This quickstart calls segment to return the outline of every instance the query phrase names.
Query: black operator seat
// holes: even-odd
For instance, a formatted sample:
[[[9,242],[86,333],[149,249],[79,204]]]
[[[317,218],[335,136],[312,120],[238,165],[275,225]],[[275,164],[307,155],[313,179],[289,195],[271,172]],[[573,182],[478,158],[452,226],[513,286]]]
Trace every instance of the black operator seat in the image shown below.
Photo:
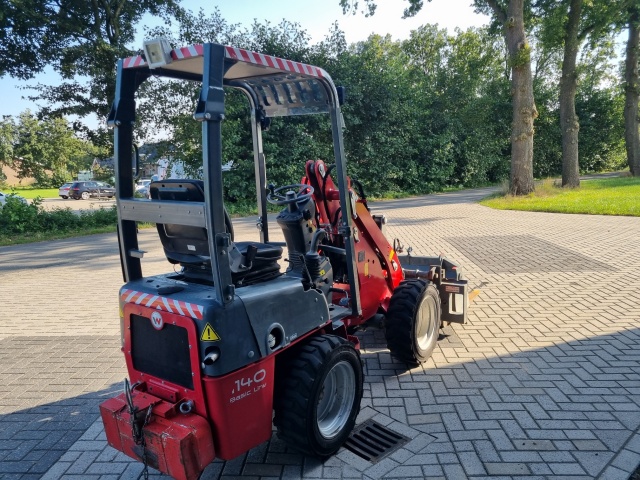
[[[211,268],[207,229],[200,227],[157,223],[157,229],[166,257],[170,263],[181,265],[186,279],[191,274],[201,279],[204,271]],[[280,274],[280,266],[278,262],[283,252],[281,247],[257,242],[233,242],[234,236],[233,227],[226,209],[224,209],[226,230],[231,235],[232,247],[229,257],[231,262],[232,280],[237,286],[247,285],[272,278]],[[152,201],[181,201],[204,202],[204,184],[203,180],[187,179],[169,179],[150,183],[150,197]]]

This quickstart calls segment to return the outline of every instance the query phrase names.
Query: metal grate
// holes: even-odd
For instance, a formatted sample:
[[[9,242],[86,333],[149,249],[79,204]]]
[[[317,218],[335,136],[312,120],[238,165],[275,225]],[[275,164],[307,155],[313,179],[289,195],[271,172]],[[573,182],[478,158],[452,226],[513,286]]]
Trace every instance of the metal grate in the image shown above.
[[[381,425],[370,419],[356,427],[343,446],[350,451],[364,459],[372,463],[376,463],[400,448],[411,440],[410,439]]]
[[[160,379],[165,380],[193,390],[193,380],[190,356],[188,334],[186,329],[175,325],[165,324],[160,332],[154,328],[148,318],[133,314],[131,314],[131,325],[132,361],[135,369]]]

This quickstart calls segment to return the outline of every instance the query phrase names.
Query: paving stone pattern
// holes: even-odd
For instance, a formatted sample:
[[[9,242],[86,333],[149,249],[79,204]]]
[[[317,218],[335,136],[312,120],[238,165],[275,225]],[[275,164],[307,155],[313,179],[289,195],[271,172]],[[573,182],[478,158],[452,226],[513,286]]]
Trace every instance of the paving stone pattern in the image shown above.
[[[591,478],[627,480],[640,461],[640,218],[571,215],[494,211],[471,202],[487,192],[478,190],[373,204],[375,210],[388,215],[388,237],[398,237],[418,255],[446,254],[462,264],[471,284],[482,291],[470,309],[469,323],[445,328],[431,361],[412,369],[390,357],[381,330],[371,329],[360,334],[367,382],[359,422],[372,418],[413,440],[374,466],[345,450],[323,462],[294,452],[276,438],[231,461],[212,463],[204,478],[357,478],[366,479],[389,478]],[[114,234],[0,249],[0,478],[136,479],[142,467],[106,445],[96,405],[119,388],[126,369],[120,353],[116,298],[121,279]],[[149,251],[144,266],[151,274],[168,269],[152,230],[142,232],[142,248]],[[237,237],[252,239],[254,219],[235,220]]]

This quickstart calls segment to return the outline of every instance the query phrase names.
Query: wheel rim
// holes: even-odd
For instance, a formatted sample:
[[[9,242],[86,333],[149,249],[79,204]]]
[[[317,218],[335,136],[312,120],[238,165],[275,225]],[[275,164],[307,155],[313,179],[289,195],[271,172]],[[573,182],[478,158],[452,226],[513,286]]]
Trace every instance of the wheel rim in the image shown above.
[[[83,192],[81,195],[82,199],[86,199],[85,200],[89,198],[89,194],[87,192]]]
[[[355,397],[355,374],[351,365],[346,361],[340,361],[331,368],[324,381],[320,391],[317,408],[317,423],[320,434],[326,439],[330,439],[338,435],[346,424],[350,416]]]
[[[431,342],[434,333],[437,329],[433,328],[436,321],[435,303],[427,296],[421,304],[418,312],[418,316],[416,324],[417,330],[416,334],[418,346],[422,350],[426,350]]]

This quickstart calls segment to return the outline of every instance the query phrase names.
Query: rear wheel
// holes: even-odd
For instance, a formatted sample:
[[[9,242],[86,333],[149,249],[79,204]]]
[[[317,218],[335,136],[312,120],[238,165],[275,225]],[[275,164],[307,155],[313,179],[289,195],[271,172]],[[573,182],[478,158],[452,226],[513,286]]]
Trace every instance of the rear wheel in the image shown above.
[[[81,197],[83,200],[87,200],[91,197],[90,196],[89,192],[85,192],[87,191],[83,192],[82,191]]]
[[[274,421],[278,430],[278,436],[291,446],[308,454],[324,457],[335,453],[348,437],[354,425],[360,406],[363,389],[363,375],[359,354],[351,343],[339,337],[331,335],[322,335],[311,340],[301,348],[294,360],[290,362],[287,370],[276,392]]]
[[[388,347],[392,355],[410,364],[419,364],[429,359],[436,345],[441,323],[441,310],[440,297],[434,284],[421,280],[408,280],[399,285],[393,293],[386,316],[385,333]]]

